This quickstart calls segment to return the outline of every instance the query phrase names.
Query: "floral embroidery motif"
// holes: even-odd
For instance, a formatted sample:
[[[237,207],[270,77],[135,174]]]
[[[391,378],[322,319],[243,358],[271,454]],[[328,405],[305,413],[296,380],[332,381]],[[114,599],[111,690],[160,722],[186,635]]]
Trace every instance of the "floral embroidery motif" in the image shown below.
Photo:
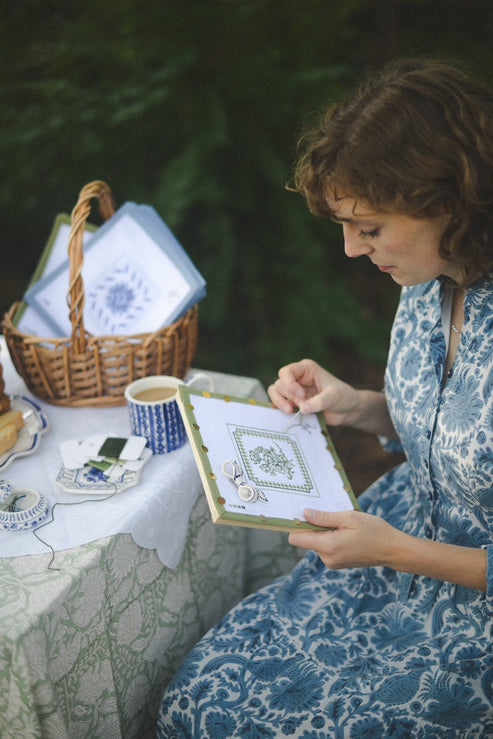
[[[313,495],[317,494],[316,488],[304,459],[302,451],[295,436],[280,432],[273,432],[247,427],[235,426],[228,424],[228,429],[249,480],[256,486],[284,491],[288,494],[296,494]]]
[[[149,309],[153,301],[157,298],[158,292],[157,287],[151,283],[139,266],[137,261],[129,256],[122,256],[118,263],[110,265],[98,278],[98,280],[88,286],[87,299],[85,310],[88,316],[97,321],[102,333],[131,333],[144,312]]]
[[[126,313],[131,306],[135,298],[134,292],[130,286],[123,282],[118,282],[109,287],[107,294],[105,297],[105,305],[112,313]]]
[[[291,480],[294,473],[294,465],[286,456],[280,447],[276,444],[275,446],[266,447],[258,446],[249,452],[249,456],[253,463],[259,466],[261,470],[274,477],[278,475],[284,476]]]

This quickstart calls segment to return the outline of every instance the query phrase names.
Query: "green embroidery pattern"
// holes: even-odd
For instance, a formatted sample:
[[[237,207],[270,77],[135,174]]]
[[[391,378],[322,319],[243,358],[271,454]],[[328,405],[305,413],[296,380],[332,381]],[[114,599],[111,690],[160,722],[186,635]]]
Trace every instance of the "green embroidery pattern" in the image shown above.
[[[309,495],[318,495],[304,460],[296,438],[292,435],[245,427],[233,426],[228,424],[228,428],[250,483],[262,489],[266,487],[284,492]]]
[[[273,476],[279,475],[285,475],[290,481],[294,473],[294,465],[286,456],[278,444],[276,444],[277,450],[274,446],[266,447],[259,446],[249,452],[249,456],[253,463],[259,466],[261,470]]]

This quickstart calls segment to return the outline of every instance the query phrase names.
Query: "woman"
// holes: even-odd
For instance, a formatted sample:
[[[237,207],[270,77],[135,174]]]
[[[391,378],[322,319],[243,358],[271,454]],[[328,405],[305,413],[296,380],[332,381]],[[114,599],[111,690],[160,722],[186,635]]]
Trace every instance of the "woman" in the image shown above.
[[[453,67],[430,62],[402,61],[363,85],[349,101],[331,109],[316,129],[305,137],[294,181],[314,214],[336,220],[342,227],[348,257],[366,256],[403,288],[394,324],[383,393],[356,390],[308,359],[283,367],[268,394],[285,413],[323,411],[328,424],[351,426],[380,435],[384,444],[401,444],[408,460],[382,477],[360,497],[361,512],[304,512],[307,520],[327,530],[290,533],[290,543],[310,550],[293,572],[243,601],[193,649],[169,688],[160,708],[159,736],[348,737],[478,738],[493,735],[493,307],[493,96]]]

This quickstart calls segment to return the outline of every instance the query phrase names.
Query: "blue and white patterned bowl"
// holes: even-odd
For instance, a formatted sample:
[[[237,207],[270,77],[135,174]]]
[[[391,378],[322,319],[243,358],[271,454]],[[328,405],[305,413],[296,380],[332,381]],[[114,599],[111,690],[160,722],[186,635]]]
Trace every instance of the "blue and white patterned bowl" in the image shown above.
[[[28,488],[18,488],[14,490],[9,482],[5,480],[0,480],[0,529],[7,530],[22,530],[34,528],[44,521],[48,512],[47,500],[35,490]]]

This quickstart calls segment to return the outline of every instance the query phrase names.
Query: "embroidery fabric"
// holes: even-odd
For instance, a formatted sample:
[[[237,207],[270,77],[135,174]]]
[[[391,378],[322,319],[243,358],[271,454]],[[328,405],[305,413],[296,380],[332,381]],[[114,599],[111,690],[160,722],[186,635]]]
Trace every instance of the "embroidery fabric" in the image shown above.
[[[163,697],[158,724],[158,737],[268,737],[293,736],[311,739],[382,737],[425,739],[469,739],[493,735],[493,661],[492,638],[493,561],[493,344],[492,284],[483,283],[466,294],[464,326],[453,370],[442,390],[445,343],[440,315],[442,291],[439,281],[403,289],[393,329],[385,385],[389,408],[408,460],[382,477],[359,498],[362,509],[383,517],[396,527],[417,536],[463,545],[488,548],[488,593],[377,567],[329,572],[313,552],[308,553],[292,572],[244,600],[201,640],[186,659]]]

